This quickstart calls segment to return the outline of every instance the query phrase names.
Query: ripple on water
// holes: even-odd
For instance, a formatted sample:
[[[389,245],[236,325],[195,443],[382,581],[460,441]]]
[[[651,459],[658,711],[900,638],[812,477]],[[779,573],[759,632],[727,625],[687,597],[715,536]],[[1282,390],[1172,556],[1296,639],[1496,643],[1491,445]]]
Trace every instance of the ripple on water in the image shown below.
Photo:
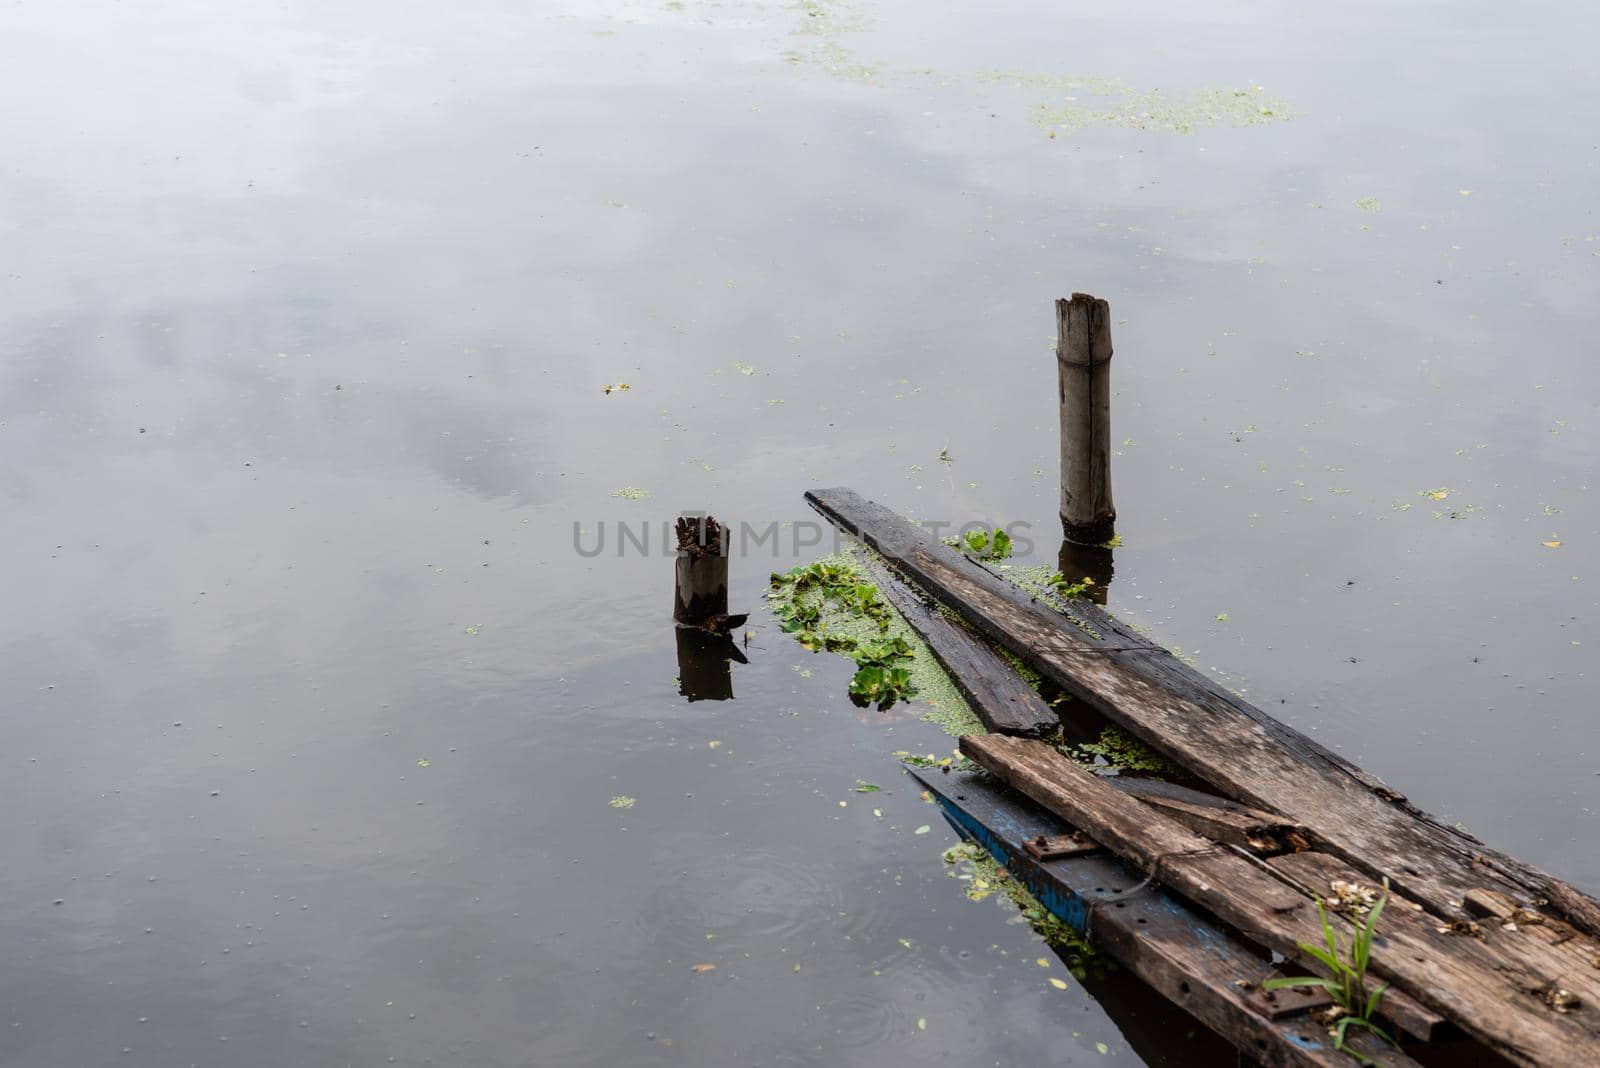
[[[745,850],[708,865],[689,869],[655,887],[632,921],[650,939],[673,939],[673,932],[683,932],[686,942],[703,944],[705,932],[720,937],[760,938],[781,945],[803,945],[825,934],[831,938],[866,930],[878,895],[854,893],[841,882],[849,872],[813,858],[806,864],[793,854],[758,848]],[[681,855],[705,855],[700,851]]]

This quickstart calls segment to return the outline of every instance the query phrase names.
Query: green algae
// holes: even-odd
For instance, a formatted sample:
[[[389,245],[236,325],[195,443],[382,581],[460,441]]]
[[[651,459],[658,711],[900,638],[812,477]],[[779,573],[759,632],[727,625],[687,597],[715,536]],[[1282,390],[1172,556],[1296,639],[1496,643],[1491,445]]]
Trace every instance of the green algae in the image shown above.
[[[1174,779],[1186,777],[1183,769],[1160,755],[1144,743],[1119,727],[1110,726],[1103,728],[1097,741],[1063,748],[1065,755],[1100,772],[1139,773]]]
[[[1061,952],[1071,974],[1082,982],[1100,956],[1075,930],[1044,907],[1020,881],[1002,866],[983,848],[971,842],[965,842],[943,852],[944,862],[950,866],[949,876],[966,883],[965,893],[970,900],[979,902],[993,898],[1015,908],[1019,920],[1026,923],[1051,947]]]
[[[1089,623],[1072,612],[1069,598],[1062,595],[1062,589],[1053,581],[1060,573],[1046,566],[1020,566],[1002,565],[993,572],[1038,601],[1060,613],[1073,625],[1095,640],[1103,640],[1103,635]]]
[[[1267,95],[1263,87],[1202,87],[1170,93],[1160,89],[1141,90],[1125,85],[1119,79],[1088,76],[1059,76],[1028,72],[1009,71],[980,74],[982,82],[1072,95],[1063,104],[1038,103],[1030,111],[1031,120],[1054,137],[1057,130],[1075,131],[1094,126],[1111,126],[1187,134],[1201,128],[1217,126],[1244,127],[1291,119],[1294,113],[1286,102]]]
[[[788,5],[788,9],[799,14],[798,27],[790,33],[796,45],[783,53],[783,58],[792,63],[817,66],[839,77],[855,81],[870,81],[877,73],[874,68],[859,61],[854,51],[845,44],[845,36],[862,31],[866,24],[865,19],[847,5],[836,0],[799,0]]]

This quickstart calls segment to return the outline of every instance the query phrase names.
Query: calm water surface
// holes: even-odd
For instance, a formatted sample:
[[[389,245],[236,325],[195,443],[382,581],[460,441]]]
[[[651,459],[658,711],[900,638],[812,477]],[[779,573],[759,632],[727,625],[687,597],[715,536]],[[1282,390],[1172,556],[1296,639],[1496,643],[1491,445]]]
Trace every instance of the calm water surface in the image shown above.
[[[951,740],[913,715],[857,712],[840,662],[799,651],[759,609],[765,573],[814,554],[793,540],[736,563],[735,607],[756,610],[731,701],[684,701],[669,611],[671,565],[658,553],[580,557],[573,534],[702,508],[760,523],[806,521],[805,487],[844,483],[913,515],[1034,522],[1039,561],[1054,558],[1053,298],[1081,288],[1111,299],[1116,326],[1116,476],[1122,535],[1111,605],[1252,698],[1487,840],[1591,887],[1600,886],[1600,737],[1594,718],[1600,271],[1596,9],[1586,4],[1117,5],[856,3],[270,4],[19,2],[0,13],[0,534],[1,1064],[25,1066],[1072,1064],[1207,1063],[1230,1058],[1112,977],[1083,989],[1001,902],[970,903],[939,857],[954,838],[896,769],[894,749],[946,752]]]

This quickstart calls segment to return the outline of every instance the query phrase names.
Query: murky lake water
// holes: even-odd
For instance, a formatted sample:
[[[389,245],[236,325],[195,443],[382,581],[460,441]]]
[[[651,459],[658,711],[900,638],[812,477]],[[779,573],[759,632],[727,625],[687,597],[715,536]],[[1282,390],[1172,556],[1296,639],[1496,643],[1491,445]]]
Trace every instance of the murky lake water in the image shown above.
[[[842,662],[802,652],[759,611],[765,573],[815,554],[792,543],[735,562],[734,608],[757,610],[731,702],[680,697],[666,557],[578,555],[573,534],[702,508],[754,523],[806,521],[805,487],[843,483],[914,516],[1033,522],[1041,562],[1054,557],[1053,298],[1080,288],[1111,299],[1116,328],[1116,491],[1123,537],[1110,603],[1244,693],[1487,840],[1592,888],[1600,885],[1600,751],[1593,684],[1600,245],[1594,7],[1585,4],[928,6],[903,2],[380,5],[361,1],[240,7],[164,2],[9,5],[2,16],[0,421],[5,755],[0,783],[0,1062],[9,1065],[832,1065],[1207,1062],[1228,1056],[1111,978],[1090,997],[1001,902],[970,903],[939,857],[954,839],[889,754],[949,748],[936,726],[850,707]]]

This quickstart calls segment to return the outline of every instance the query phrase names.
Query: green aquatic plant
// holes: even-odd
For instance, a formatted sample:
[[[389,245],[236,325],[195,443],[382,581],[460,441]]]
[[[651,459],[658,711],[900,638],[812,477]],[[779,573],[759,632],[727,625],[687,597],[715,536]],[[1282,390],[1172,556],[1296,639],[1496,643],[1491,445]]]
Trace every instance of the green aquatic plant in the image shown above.
[[[1054,571],[1048,576],[1047,583],[1059,597],[1068,600],[1087,596],[1089,588],[1095,585],[1093,578],[1086,576],[1076,581],[1069,580],[1061,571]]]
[[[1012,538],[1004,529],[996,527],[992,531],[982,530],[965,531],[961,535],[944,538],[945,544],[958,549],[967,555],[979,560],[996,561],[1010,558],[1013,547]]]
[[[1377,1064],[1374,1060],[1349,1046],[1346,1041],[1349,1027],[1365,1029],[1394,1047],[1396,1041],[1373,1021],[1373,1017],[1388,986],[1382,983],[1368,995],[1366,991],[1366,975],[1377,921],[1389,898],[1388,882],[1385,878],[1381,897],[1367,909],[1364,919],[1358,918],[1347,960],[1328,915],[1327,905],[1319,894],[1315,899],[1324,937],[1324,947],[1301,942],[1298,947],[1329,969],[1330,977],[1303,976],[1268,979],[1261,984],[1265,990],[1309,986],[1321,988],[1332,999],[1340,1014],[1330,1030],[1336,1049],[1349,1055],[1365,1065]]]
[[[850,683],[848,691],[853,701],[862,706],[874,704],[883,710],[915,694],[909,670],[900,663],[912,660],[913,654],[910,645],[904,638],[894,637],[882,642],[855,644],[849,654],[857,663],[858,669]]]
[[[909,671],[903,668],[866,665],[859,667],[849,685],[848,692],[853,702],[860,706],[876,705],[880,710],[887,709],[897,702],[913,695],[915,691],[911,683]]]
[[[852,658],[860,668],[873,667],[905,670],[907,676],[863,677],[857,687],[863,702],[872,691],[884,696],[897,689],[897,701],[915,700],[924,707],[923,717],[954,737],[985,731],[961,693],[916,632],[868,580],[859,556],[868,550],[852,545],[837,553],[783,573],[774,574],[766,596],[783,629],[811,652],[828,651]]]
[[[891,608],[882,600],[875,585],[861,581],[859,569],[840,560],[825,559],[786,573],[772,573],[769,597],[782,629],[809,651],[825,650],[850,657],[858,666],[847,690],[852,701],[860,706],[875,705],[882,711],[917,694],[907,663],[914,658],[914,649],[905,636],[888,634],[894,616]],[[854,633],[829,625],[842,619],[866,623],[878,633],[875,641],[853,628]]]

